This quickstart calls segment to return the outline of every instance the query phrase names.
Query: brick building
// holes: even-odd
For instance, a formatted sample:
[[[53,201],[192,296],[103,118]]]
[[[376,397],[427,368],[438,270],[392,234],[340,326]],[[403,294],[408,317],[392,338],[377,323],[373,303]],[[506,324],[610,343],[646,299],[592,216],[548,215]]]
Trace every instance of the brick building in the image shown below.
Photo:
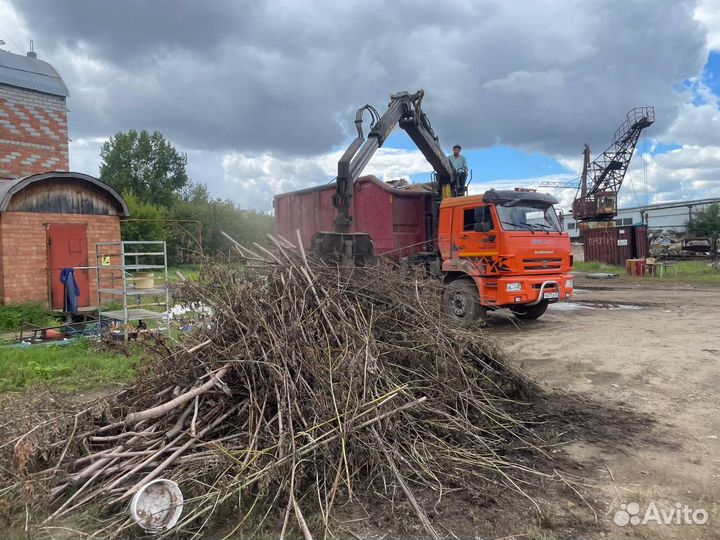
[[[38,59],[33,52],[23,56],[0,50],[0,304],[23,302],[39,302],[56,309],[62,307],[62,287],[58,279],[62,268],[94,265],[95,243],[102,241],[120,241],[120,217],[129,215],[126,204],[114,190],[92,176],[68,171],[68,135],[66,97],[70,94],[61,77],[51,65]],[[94,272],[80,269],[76,274],[81,289],[80,306],[93,305],[96,297]]]
[[[68,133],[66,99],[70,93],[58,73],[51,65],[34,57],[34,53],[23,56],[0,50],[0,178],[15,178],[29,175],[39,171],[58,170],[68,171]]]

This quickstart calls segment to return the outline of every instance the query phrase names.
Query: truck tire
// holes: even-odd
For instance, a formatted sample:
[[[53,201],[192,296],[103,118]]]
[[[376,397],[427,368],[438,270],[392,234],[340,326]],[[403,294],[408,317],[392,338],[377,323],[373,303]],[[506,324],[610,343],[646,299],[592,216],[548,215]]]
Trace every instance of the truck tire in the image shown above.
[[[543,300],[537,304],[530,306],[519,306],[510,308],[511,312],[515,314],[519,318],[527,320],[531,320],[536,319],[543,315],[547,309],[549,303],[547,300]]]
[[[474,281],[467,279],[457,279],[445,285],[442,302],[443,304],[443,313],[452,321],[459,324],[466,325],[480,319],[484,320],[486,313],[486,308],[481,305],[479,292],[477,286]]]

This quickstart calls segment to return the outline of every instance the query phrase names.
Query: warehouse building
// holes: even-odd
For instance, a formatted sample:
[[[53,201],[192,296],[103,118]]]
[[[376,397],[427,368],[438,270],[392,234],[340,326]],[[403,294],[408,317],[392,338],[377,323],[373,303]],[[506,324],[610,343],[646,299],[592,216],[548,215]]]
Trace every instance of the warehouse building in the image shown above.
[[[685,232],[686,224],[691,219],[694,213],[712,204],[720,203],[720,197],[693,200],[663,203],[620,209],[614,221],[617,226],[626,226],[643,223],[646,214],[648,229],[653,232],[660,231],[680,233]],[[580,231],[574,219],[569,214],[565,220],[565,227],[571,239],[580,239]]]
[[[100,241],[120,241],[120,218],[128,215],[128,207],[118,193],[93,176],[69,171],[68,125],[66,99],[70,95],[61,77],[50,64],[41,60],[32,52],[24,56],[0,50],[0,304],[24,302],[38,302],[56,309],[62,308],[63,290],[58,277],[63,268],[94,266],[95,244]],[[96,297],[94,272],[78,269],[76,276],[81,292],[78,305],[82,307],[92,305]]]

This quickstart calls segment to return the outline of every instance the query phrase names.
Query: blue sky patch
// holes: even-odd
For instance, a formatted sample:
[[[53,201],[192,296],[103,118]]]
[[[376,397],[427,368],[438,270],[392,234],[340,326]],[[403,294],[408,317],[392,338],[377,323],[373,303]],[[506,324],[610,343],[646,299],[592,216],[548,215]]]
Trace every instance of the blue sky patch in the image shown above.
[[[708,59],[703,69],[702,75],[702,79],[705,85],[709,87],[716,95],[720,95],[720,52],[714,51],[709,54]]]
[[[528,180],[526,184],[531,184],[536,179],[556,174],[563,178],[570,174],[579,174],[580,171],[569,170],[552,157],[538,152],[528,152],[524,150],[507,146],[493,146],[488,148],[474,149],[464,149],[463,152],[473,173],[473,178],[476,183],[487,183],[496,180]],[[697,106],[706,104],[707,100],[699,92],[700,82],[711,89],[713,93],[720,95],[720,52],[713,51],[709,55],[699,79],[695,81],[688,79],[677,85],[676,90],[680,92],[691,92],[693,96],[692,103]],[[654,155],[659,155],[681,148],[681,144],[671,143],[658,143],[651,151],[653,140],[649,138],[641,138],[636,149],[638,155],[645,152],[650,152]],[[403,132],[395,130],[385,143],[386,147],[416,150],[415,146],[411,139]],[[430,174],[415,174],[410,177],[415,182],[427,182],[430,178]],[[446,153],[450,153],[452,145],[463,141],[447,141]],[[597,156],[593,152],[592,159]]]

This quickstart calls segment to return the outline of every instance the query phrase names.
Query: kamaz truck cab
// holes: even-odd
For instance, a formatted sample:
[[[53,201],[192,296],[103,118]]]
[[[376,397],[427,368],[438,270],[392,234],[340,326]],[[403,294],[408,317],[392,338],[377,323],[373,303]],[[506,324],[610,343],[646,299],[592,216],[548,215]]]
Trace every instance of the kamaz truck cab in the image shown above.
[[[443,280],[446,286],[443,298],[444,311],[450,317],[462,322],[468,322],[483,317],[488,309],[508,308],[521,318],[533,319],[542,315],[550,303],[571,298],[573,294],[572,255],[569,237],[564,233],[553,205],[558,202],[553,196],[528,190],[491,190],[479,195],[444,199],[440,204],[438,234],[438,246],[442,263]]]

